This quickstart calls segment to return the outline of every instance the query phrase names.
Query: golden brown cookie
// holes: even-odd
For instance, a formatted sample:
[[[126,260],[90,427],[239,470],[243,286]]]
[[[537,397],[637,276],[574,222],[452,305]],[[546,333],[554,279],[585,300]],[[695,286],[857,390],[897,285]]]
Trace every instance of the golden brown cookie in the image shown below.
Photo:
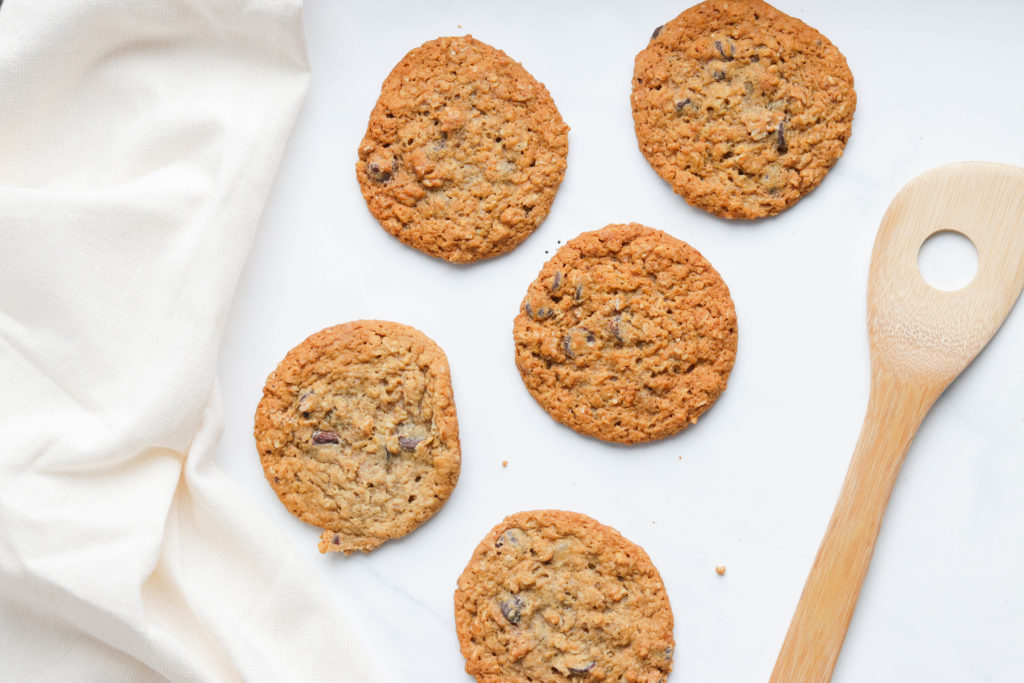
[[[658,174],[691,204],[721,217],[751,219],[778,214],[816,187],[842,154],[850,134],[856,103],[853,77],[844,57],[830,41],[813,28],[759,0],[709,0],[690,8],[655,31],[648,46],[636,56],[631,103],[639,147]]]
[[[471,262],[508,252],[534,231],[547,215],[565,173],[569,131],[546,88],[503,52],[467,36],[438,38],[410,51],[386,78],[360,147],[356,173],[370,211],[387,231],[406,244],[428,254],[457,263]]]
[[[514,513],[499,523],[480,544],[459,579],[454,598],[456,629],[467,672],[483,683],[517,683],[573,680],[663,682],[671,670],[674,646],[672,612],[662,579],[645,551],[613,530],[582,514],[553,510]]]
[[[660,231],[637,224],[613,225],[581,235],[565,244],[545,266],[529,288],[513,325],[517,366],[530,393],[554,419],[584,434],[608,441],[635,443],[667,437],[694,423],[724,390],[736,355],[737,321],[728,288],[713,267],[693,247]]]
[[[432,516],[448,498],[460,473],[460,445],[448,363],[443,351],[428,337],[412,327],[385,321],[354,321],[317,332],[289,352],[268,379],[255,416],[255,436],[265,476],[287,509],[300,519],[324,529],[319,545],[320,551],[369,552],[389,539],[404,536]]]

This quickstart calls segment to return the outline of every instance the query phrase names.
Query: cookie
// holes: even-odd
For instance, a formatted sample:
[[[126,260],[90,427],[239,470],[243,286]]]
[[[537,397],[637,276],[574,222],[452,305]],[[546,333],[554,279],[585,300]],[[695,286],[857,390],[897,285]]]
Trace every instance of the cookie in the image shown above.
[[[436,38],[409,52],[386,78],[358,152],[357,177],[369,210],[385,229],[402,242],[425,253],[456,263],[467,263],[509,252],[534,231],[546,217],[565,173],[569,131],[546,88],[506,54],[469,36]]]
[[[388,540],[406,535],[436,513],[452,492],[460,472],[460,444],[448,362],[442,350],[428,337],[412,327],[385,321],[356,321],[328,328],[311,336],[289,352],[268,379],[255,416],[255,438],[265,476],[285,507],[296,517],[323,529],[319,551],[369,552]]]
[[[661,577],[644,550],[621,536],[617,531],[581,514],[555,510],[520,512],[504,519],[479,545],[459,580],[454,600],[457,633],[467,672],[482,683],[516,683],[576,680],[663,682],[671,670],[674,647],[672,610]]]
[[[692,205],[724,218],[753,219],[778,214],[816,187],[842,154],[850,134],[856,103],[853,77],[843,55],[829,40],[813,28],[759,0],[709,0],[687,10],[655,31],[648,46],[636,56],[631,103],[639,148],[658,174]]]
[[[713,267],[693,247],[658,230],[636,224],[610,226],[578,236],[560,248],[529,287],[514,323],[516,364],[530,393],[553,418],[581,433],[604,440],[630,444],[658,439],[674,434],[697,421],[724,390],[735,359],[737,339],[736,313],[727,287]]]

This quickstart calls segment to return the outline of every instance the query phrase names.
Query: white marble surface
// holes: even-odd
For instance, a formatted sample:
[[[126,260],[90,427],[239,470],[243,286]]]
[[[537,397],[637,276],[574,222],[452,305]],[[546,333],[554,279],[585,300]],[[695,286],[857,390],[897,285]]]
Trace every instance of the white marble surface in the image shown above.
[[[766,681],[838,492],[862,419],[868,387],[865,293],[870,251],[883,210],[903,183],[932,166],[965,159],[1024,164],[1024,94],[1019,67],[1024,4],[1015,2],[778,2],[778,6],[827,34],[849,59],[860,100],[847,152],[818,189],[779,217],[754,223],[731,224],[689,207],[659,179],[637,150],[628,101],[633,59],[655,28],[687,6],[676,2],[516,2],[359,3],[309,0],[305,8],[313,81],[226,324],[219,375],[227,425],[215,459],[251,498],[254,512],[274,519],[331,588],[326,598],[343,603],[398,681],[467,681],[454,631],[452,597],[457,577],[480,538],[507,513],[550,506],[588,513],[646,548],[664,577],[676,617],[677,653],[672,681]],[[1024,681],[1024,497],[1024,305],[1017,305],[998,336],[937,403],[913,445],[899,479],[834,681]],[[633,220],[665,230],[697,247],[722,274],[733,292],[740,328],[738,357],[727,392],[693,429],[659,443],[627,449],[584,438],[554,423],[525,391],[514,365],[510,326],[526,287],[555,248],[582,231]],[[264,480],[251,435],[253,412],[266,376],[289,348],[317,329],[356,318],[387,318],[414,325],[438,340],[450,358],[463,444],[463,476],[447,505],[421,529],[366,556],[321,556],[315,548],[319,531],[290,517]],[[547,222],[511,255],[458,268],[406,248],[382,230],[367,211],[354,176],[355,151],[384,77],[408,49],[434,37],[468,33],[505,50],[547,85],[571,129],[568,173]]]

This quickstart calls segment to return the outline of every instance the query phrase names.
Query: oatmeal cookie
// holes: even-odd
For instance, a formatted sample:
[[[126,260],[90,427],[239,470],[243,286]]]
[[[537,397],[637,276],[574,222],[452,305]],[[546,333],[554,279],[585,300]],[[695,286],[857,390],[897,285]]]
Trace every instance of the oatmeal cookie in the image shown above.
[[[514,513],[495,527],[479,545],[459,580],[454,599],[457,634],[468,672],[482,683],[518,683],[575,680],[630,681],[638,683],[662,683],[671,671],[674,648],[672,611],[662,579],[645,551],[613,530],[582,514],[553,510]]]
[[[448,362],[442,350],[428,337],[412,327],[385,321],[355,321],[332,327],[315,334],[290,351],[268,379],[255,416],[255,439],[266,478],[288,510],[295,516],[324,530],[319,545],[320,551],[369,552],[389,539],[404,536],[436,513],[452,492],[460,473],[460,444]]]
[[[853,77],[842,53],[825,37],[807,25],[759,0],[709,0],[690,8],[655,31],[648,46],[636,56],[631,103],[639,149],[662,178],[691,204],[721,217],[751,219],[778,214],[816,187],[842,154],[851,131],[856,101]]]
[[[667,437],[696,422],[724,390],[735,359],[737,340],[736,313],[727,287],[713,267],[693,247],[658,230],[636,224],[610,226],[578,236],[560,248],[529,287],[514,325],[516,364],[530,393],[554,419],[584,434],[608,441],[634,443]]]
[[[445,37],[430,41],[408,53],[387,77],[358,151],[357,178],[371,213],[387,231],[406,244],[428,254],[457,263],[472,262],[511,251],[540,225],[547,215],[565,173],[569,131],[546,88],[505,53],[470,37]]]

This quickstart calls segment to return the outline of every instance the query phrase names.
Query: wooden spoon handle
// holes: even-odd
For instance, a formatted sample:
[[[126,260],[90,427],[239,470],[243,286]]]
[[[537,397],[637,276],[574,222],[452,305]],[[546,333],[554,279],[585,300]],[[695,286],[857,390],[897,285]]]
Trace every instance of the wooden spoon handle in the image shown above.
[[[834,512],[810,572],[770,680],[774,683],[827,683],[830,679],[846,634],[863,581],[869,565],[884,513],[905,454],[921,422],[944,387],[898,380],[883,369],[873,368],[871,392],[864,424]]]

